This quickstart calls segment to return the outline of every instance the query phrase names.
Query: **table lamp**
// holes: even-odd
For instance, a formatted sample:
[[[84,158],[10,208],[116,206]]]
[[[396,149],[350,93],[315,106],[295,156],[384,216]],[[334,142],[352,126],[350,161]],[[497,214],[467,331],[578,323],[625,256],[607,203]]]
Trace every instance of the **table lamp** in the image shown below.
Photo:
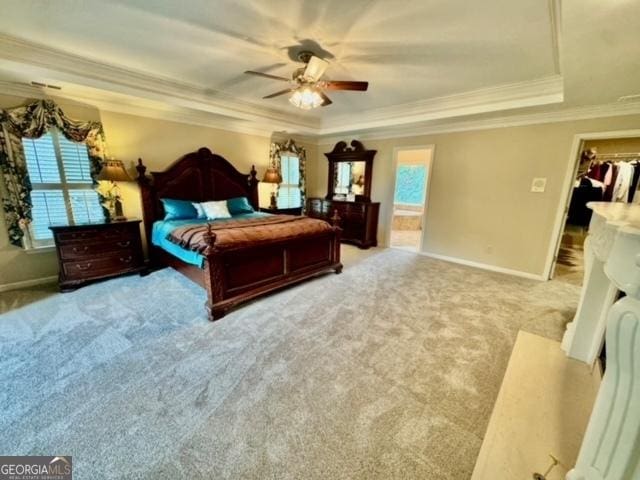
[[[271,190],[270,203],[269,209],[273,210],[277,210],[277,196],[276,198],[277,187],[282,181],[282,177],[277,168],[273,167],[269,167],[266,171],[262,181],[265,183],[269,183],[277,186]]]
[[[109,193],[109,199],[113,205],[113,212],[112,221],[124,221],[127,219],[123,214],[123,210],[120,193],[116,182],[128,182],[132,181],[126,170],[122,161],[120,160],[111,159],[102,161],[102,168],[97,177],[97,181],[109,181],[112,183],[112,187]]]

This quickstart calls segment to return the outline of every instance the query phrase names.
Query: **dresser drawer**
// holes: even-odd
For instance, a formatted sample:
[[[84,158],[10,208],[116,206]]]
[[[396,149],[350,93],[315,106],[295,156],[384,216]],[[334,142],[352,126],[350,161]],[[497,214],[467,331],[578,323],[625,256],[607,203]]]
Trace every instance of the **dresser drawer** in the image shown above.
[[[363,222],[365,218],[365,206],[362,204],[347,204],[342,207],[340,214],[345,218],[351,221]]]
[[[56,232],[55,237],[56,243],[60,245],[90,242],[106,242],[115,240],[132,239],[136,237],[138,233],[138,224],[134,225],[119,225],[108,228],[86,228]]]
[[[134,249],[128,249],[110,255],[92,259],[72,260],[62,261],[62,267],[64,276],[70,280],[85,279],[104,276],[105,275],[123,273],[131,269],[136,269],[142,266],[142,258]]]
[[[89,243],[89,241],[81,242],[70,242],[59,246],[59,254],[62,260],[73,259],[84,259],[111,253],[129,250],[134,246],[135,239],[132,238],[128,239],[113,239],[109,241],[94,243]]]

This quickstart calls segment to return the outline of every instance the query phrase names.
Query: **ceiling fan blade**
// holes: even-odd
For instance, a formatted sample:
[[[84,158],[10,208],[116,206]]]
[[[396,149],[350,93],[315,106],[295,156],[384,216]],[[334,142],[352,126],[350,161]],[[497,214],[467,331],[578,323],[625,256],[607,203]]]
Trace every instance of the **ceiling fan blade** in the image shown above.
[[[330,90],[341,90],[362,91],[366,91],[368,88],[368,82],[360,81],[328,81],[323,83],[323,88]]]
[[[284,89],[286,90],[279,91],[277,92],[263,97],[263,99],[267,99],[283,95],[292,91],[294,90],[292,89]]]
[[[333,103],[331,100],[324,92],[320,91],[319,90],[319,94],[323,100],[322,107],[327,106]]]
[[[253,71],[246,71],[243,73],[258,76],[271,79],[289,82],[291,80],[290,79],[283,77],[273,75],[261,72]]]
[[[322,76],[330,64],[326,61],[315,56],[312,56],[309,61],[303,75],[306,78],[313,81],[318,81]]]

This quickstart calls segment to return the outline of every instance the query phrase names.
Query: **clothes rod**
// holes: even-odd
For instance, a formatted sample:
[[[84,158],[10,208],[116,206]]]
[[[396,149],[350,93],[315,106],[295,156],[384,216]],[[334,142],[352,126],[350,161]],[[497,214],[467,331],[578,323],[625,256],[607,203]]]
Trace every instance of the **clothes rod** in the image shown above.
[[[600,154],[596,154],[596,156],[595,161],[599,160],[603,158],[640,158],[640,152],[636,152],[636,153],[631,152],[629,153],[620,153]]]

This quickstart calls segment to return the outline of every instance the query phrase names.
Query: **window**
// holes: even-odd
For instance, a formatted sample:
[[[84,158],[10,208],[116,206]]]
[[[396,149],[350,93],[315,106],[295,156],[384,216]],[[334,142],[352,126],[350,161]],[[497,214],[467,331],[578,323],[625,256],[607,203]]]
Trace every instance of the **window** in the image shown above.
[[[412,165],[406,164],[404,165],[398,164],[396,174],[396,185],[394,203],[406,205],[420,205],[424,204],[426,184],[426,165]]]
[[[299,158],[291,154],[281,154],[281,168],[282,182],[279,187],[277,201],[278,208],[296,208],[301,206],[300,173]]]
[[[22,142],[32,187],[31,197],[33,206],[32,213],[33,220],[30,233],[33,246],[44,246],[52,243],[52,232],[47,228],[51,225],[67,225],[104,220],[104,214],[97,194],[93,189],[87,145],[70,141],[55,129],[51,129],[47,134],[35,139],[23,138]]]

